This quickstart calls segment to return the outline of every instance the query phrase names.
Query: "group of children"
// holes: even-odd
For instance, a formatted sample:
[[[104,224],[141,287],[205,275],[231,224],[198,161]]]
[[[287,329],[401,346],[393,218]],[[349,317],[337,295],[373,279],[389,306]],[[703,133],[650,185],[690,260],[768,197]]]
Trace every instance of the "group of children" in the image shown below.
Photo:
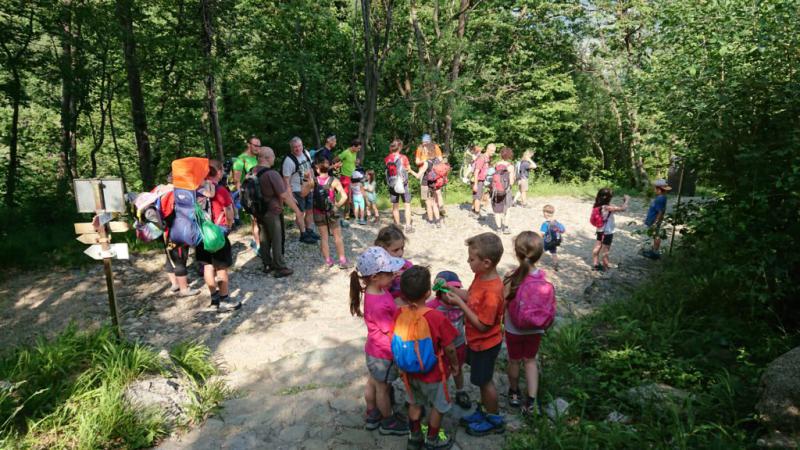
[[[363,316],[368,330],[365,352],[369,375],[365,392],[367,429],[378,429],[381,434],[408,435],[409,448],[450,448],[453,442],[441,429],[442,418],[453,408],[447,380],[452,376],[456,387],[454,400],[462,409],[471,410],[471,401],[465,390],[462,369],[465,363],[470,365],[470,382],[480,389],[480,406],[459,420],[469,434],[479,436],[505,432],[505,420],[499,411],[498,393],[493,380],[496,360],[504,340],[508,350],[509,405],[530,413],[536,403],[538,380],[536,357],[542,334],[552,322],[555,312],[555,295],[553,286],[536,266],[545,249],[544,239],[533,231],[523,231],[513,241],[518,267],[502,278],[496,269],[504,251],[502,241],[495,233],[483,233],[467,239],[468,263],[475,277],[468,289],[464,289],[458,275],[451,271],[441,271],[433,281],[428,267],[413,264],[402,258],[406,239],[401,229],[394,224],[381,229],[374,245],[360,255],[350,283],[350,310],[353,315]],[[402,377],[408,396],[407,421],[393,411],[393,380]],[[527,395],[523,398],[518,385],[522,363],[526,369]],[[427,406],[430,407],[425,434],[421,422]]]

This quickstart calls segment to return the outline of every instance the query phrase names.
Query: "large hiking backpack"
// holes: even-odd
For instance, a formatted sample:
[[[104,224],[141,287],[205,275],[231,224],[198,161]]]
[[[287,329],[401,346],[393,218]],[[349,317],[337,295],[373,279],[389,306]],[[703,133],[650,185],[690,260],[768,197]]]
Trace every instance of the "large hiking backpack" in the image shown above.
[[[437,363],[437,356],[434,350],[434,345],[429,326],[424,316],[432,308],[424,307],[416,307],[402,306],[395,322],[391,345],[393,358],[398,369],[406,373],[426,373],[432,370]]]
[[[194,246],[200,243],[201,239],[200,229],[195,212],[196,194],[194,190],[174,188],[174,219],[169,230],[169,240],[176,243]]]
[[[450,173],[450,165],[438,158],[434,158],[428,161],[428,167],[425,178],[429,187],[433,189],[439,189],[446,185],[448,181],[447,175]]]
[[[257,216],[266,212],[267,207],[267,203],[263,196],[261,189],[260,177],[269,170],[275,170],[270,168],[262,168],[256,171],[254,167],[246,175],[241,186],[241,204],[244,210],[253,216]]]
[[[553,285],[547,280],[544,271],[540,270],[534,274],[528,274],[518,288],[515,296],[508,304],[509,319],[514,326],[520,330],[546,330],[551,326],[555,318],[556,308],[555,291]]]
[[[330,212],[334,210],[334,205],[331,196],[331,188],[334,177],[330,176],[324,184],[320,184],[316,176],[314,179],[314,187],[311,194],[312,196],[312,203],[314,210],[317,210],[326,213]]]
[[[556,247],[561,245],[562,239],[561,235],[563,231],[563,226],[554,220],[548,223],[547,231],[544,235],[544,243],[546,247]]]
[[[495,168],[495,172],[492,178],[492,190],[494,198],[501,198],[506,195],[510,187],[510,175],[509,166],[506,164],[498,164]]]
[[[292,161],[294,165],[294,170],[291,175],[301,172],[301,164],[296,156],[290,152],[284,160],[284,164],[287,158]],[[303,149],[303,154],[307,160],[309,165],[313,165],[313,160],[311,155],[307,150]]]
[[[605,221],[602,214],[602,207],[594,207],[591,212],[590,219],[590,224],[597,228],[603,228],[605,225]]]
[[[386,181],[389,188],[390,192],[396,195],[405,194],[405,177],[404,172],[405,170],[402,163],[402,158],[398,152],[393,159],[385,160],[386,172]]]
[[[137,239],[143,242],[149,242],[158,238],[163,234],[165,224],[161,214],[161,196],[168,191],[157,188],[152,191],[138,194],[133,202],[135,208],[134,215],[134,227]]]

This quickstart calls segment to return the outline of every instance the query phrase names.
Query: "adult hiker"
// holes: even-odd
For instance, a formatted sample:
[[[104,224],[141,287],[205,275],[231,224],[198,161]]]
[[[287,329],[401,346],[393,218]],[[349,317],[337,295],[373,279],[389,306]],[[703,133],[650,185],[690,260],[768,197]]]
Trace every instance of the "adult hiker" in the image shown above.
[[[518,190],[514,197],[514,203],[527,208],[527,192],[529,188],[529,175],[530,171],[535,169],[538,167],[532,159],[532,151],[526,150],[516,165],[516,170]]]
[[[473,202],[472,211],[477,219],[481,220],[481,211],[483,200],[485,184],[491,159],[495,151],[496,146],[493,144],[488,144],[484,153],[480,154],[481,147],[477,146],[473,146],[473,151],[479,153],[473,164],[473,184],[472,188],[473,196]]]
[[[400,219],[399,204],[402,199],[404,206],[405,233],[409,233],[413,232],[411,221],[411,193],[408,184],[408,174],[418,175],[411,168],[408,158],[401,153],[403,146],[403,141],[396,139],[389,145],[389,154],[384,158],[384,162],[386,169],[386,178],[390,199],[392,206],[392,213],[395,224],[400,225]]]
[[[305,243],[315,243],[321,238],[312,228],[313,221],[311,188],[313,185],[312,160],[309,153],[303,147],[302,140],[298,137],[294,137],[289,141],[290,153],[283,161],[281,170],[286,190],[292,192],[299,211],[296,217],[296,222],[301,232],[299,240]]]
[[[235,202],[239,200],[241,196],[241,184],[245,176],[251,169],[257,165],[257,153],[261,145],[260,139],[255,136],[250,136],[247,141],[247,147],[244,152],[234,159],[232,168],[233,174],[233,181],[235,188],[233,195]],[[251,217],[252,236],[251,247],[256,253],[260,244],[259,239],[259,233],[257,221]]]
[[[440,147],[434,142],[429,134],[423,134],[420,145],[415,149],[415,164],[418,171],[422,170],[424,165],[427,160],[435,157],[436,158],[442,159],[443,155]],[[427,210],[426,197],[427,199],[426,183],[420,183],[420,200],[423,207]],[[432,147],[432,152],[430,149]]]
[[[339,176],[339,180],[348,197],[348,201],[342,215],[344,220],[349,219],[353,211],[351,189],[350,191],[352,173],[355,171],[357,163],[357,156],[362,146],[360,139],[354,139],[351,143],[350,147],[339,154],[338,156],[341,161],[341,167]]]
[[[317,155],[323,155],[328,162],[332,164],[334,156],[334,149],[337,143],[337,139],[335,135],[331,135],[326,138],[324,146],[322,148],[318,149],[314,157]]]
[[[292,274],[293,270],[288,267],[284,258],[285,232],[283,210],[283,204],[289,206],[299,218],[304,214],[299,209],[292,191],[287,189],[283,179],[277,170],[273,169],[275,158],[274,151],[268,147],[260,147],[258,154],[258,164],[254,169],[260,188],[263,213],[258,216],[262,244],[260,251],[264,273],[272,273],[275,278],[282,278]],[[297,225],[300,226],[301,236],[306,235],[305,221],[300,220]],[[314,243],[314,240],[310,240],[306,243]]]

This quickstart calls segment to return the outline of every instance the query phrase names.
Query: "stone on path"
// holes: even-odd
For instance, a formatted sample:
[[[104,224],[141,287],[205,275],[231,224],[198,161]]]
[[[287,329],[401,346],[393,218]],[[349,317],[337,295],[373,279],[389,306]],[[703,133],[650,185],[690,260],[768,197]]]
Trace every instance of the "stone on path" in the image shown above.
[[[787,432],[792,431],[800,433],[800,347],[796,347],[776,359],[768,365],[761,378],[761,395],[756,407],[763,421],[772,428]]]

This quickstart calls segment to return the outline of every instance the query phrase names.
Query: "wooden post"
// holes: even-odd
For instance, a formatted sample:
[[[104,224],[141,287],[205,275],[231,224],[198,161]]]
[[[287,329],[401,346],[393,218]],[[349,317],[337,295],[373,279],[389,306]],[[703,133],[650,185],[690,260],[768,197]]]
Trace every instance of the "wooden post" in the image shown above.
[[[679,180],[678,192],[678,196],[676,201],[675,210],[680,206],[682,194],[682,188],[684,176],[685,167],[685,163],[681,160],[681,170]],[[669,250],[668,255],[672,257],[672,253],[676,228],[676,226],[673,222],[673,226],[671,234]]]
[[[103,253],[103,261],[112,325],[114,331],[118,339],[121,339],[122,335],[120,327],[113,282],[113,275],[111,263],[110,246],[110,236],[107,223],[98,223],[97,231],[99,235],[99,240]],[[98,218],[105,213],[105,205],[103,193],[103,182],[98,180],[93,183],[96,214]]]

